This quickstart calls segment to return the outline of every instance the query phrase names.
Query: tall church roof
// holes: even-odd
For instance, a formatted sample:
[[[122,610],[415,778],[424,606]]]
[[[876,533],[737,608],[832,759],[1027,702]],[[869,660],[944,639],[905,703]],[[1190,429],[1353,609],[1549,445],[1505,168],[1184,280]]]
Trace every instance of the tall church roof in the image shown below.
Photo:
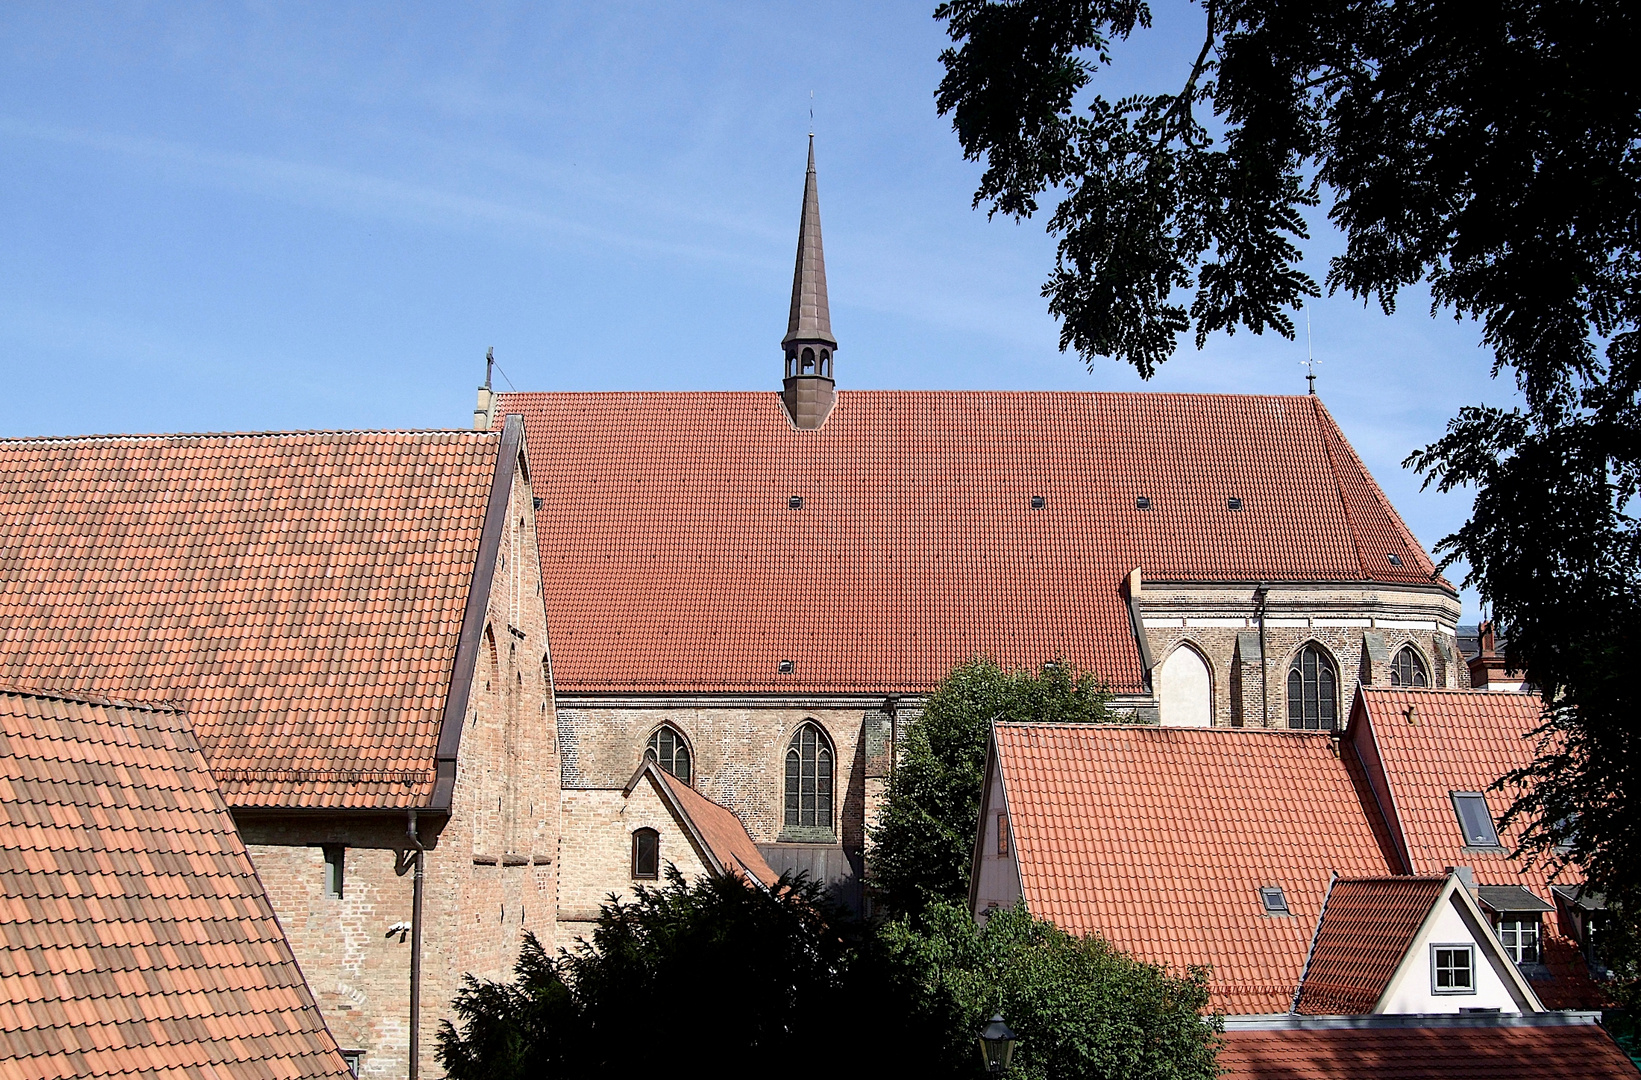
[[[811,135],[788,327],[784,342],[805,341],[822,341],[836,346],[831,330],[818,197],[813,135]]]
[[[0,679],[19,685],[183,702],[224,795],[235,806],[396,807],[429,805],[446,701],[503,439],[488,432],[312,432],[0,440]]]
[[[932,687],[953,665],[979,654],[1022,667],[1060,656],[1109,680],[1116,690],[1140,690],[1144,676],[1121,588],[1126,573],[1140,566],[1145,580],[1357,582],[1432,586],[1434,568],[1316,398],[1226,395],[845,391],[820,430],[797,431],[774,393],[526,393],[501,395],[498,413],[525,415],[557,688],[563,691],[699,691],[918,692]]]

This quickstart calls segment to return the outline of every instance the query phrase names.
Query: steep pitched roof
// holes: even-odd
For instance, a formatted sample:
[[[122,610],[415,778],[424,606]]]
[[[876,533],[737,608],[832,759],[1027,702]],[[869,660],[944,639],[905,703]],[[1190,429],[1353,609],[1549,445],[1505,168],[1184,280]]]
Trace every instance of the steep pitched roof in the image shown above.
[[[1450,793],[1457,791],[1483,793],[1496,823],[1511,804],[1508,793],[1487,791],[1496,780],[1534,760],[1535,742],[1525,736],[1539,726],[1541,704],[1536,695],[1455,690],[1363,687],[1352,712],[1350,740],[1369,760],[1376,754],[1383,763],[1383,770],[1369,770],[1378,786],[1388,791],[1387,819],[1399,831],[1413,874],[1438,874],[1448,865],[1472,864],[1478,884],[1545,886],[1546,870],[1522,872],[1520,865],[1505,854],[1467,849]],[[1514,828],[1499,833],[1505,851],[1513,849],[1518,834]]]
[[[1149,580],[1373,582],[1431,586],[1434,569],[1316,398],[1224,395],[845,391],[820,430],[795,430],[776,393],[502,394],[498,412],[524,414],[536,493],[557,687],[561,690],[923,691],[959,662],[982,653],[1013,667],[1059,657],[1099,674],[1120,691],[1140,690],[1145,678],[1120,586],[1136,565]]]
[[[1218,1062],[1231,1080],[1336,1080],[1341,1077],[1373,1077],[1377,1080],[1534,1080],[1547,1076],[1577,1077],[1589,1080],[1636,1080],[1636,1070],[1624,1053],[1598,1025],[1587,1023],[1544,1026],[1434,1024],[1420,1027],[1403,1026],[1363,1029],[1345,1027],[1279,1030],[1226,1030]]]
[[[184,717],[172,710],[83,698],[51,697],[0,690],[0,1056],[6,1077],[147,1076],[265,1078],[348,1077],[348,1071],[318,1012]]]
[[[766,886],[772,886],[780,877],[769,866],[750,837],[740,819],[730,810],[708,799],[646,758],[628,786],[628,792],[641,776],[649,776],[682,820],[686,829],[703,849],[714,869],[720,873],[737,871]]]
[[[388,807],[426,805],[433,792],[436,746],[498,459],[499,435],[473,432],[339,432],[51,438],[0,442],[0,680],[55,690],[82,690],[186,703],[196,734],[231,805]]]
[[[1356,750],[1406,866],[1415,874],[1440,873],[1446,866],[1471,865],[1477,884],[1522,886],[1550,904],[1552,868],[1542,864],[1530,867],[1509,856],[1519,838],[1519,828],[1501,829],[1499,851],[1466,847],[1450,793],[1457,791],[1483,794],[1496,825],[1511,803],[1510,793],[1488,790],[1497,779],[1533,761],[1537,741],[1527,736],[1540,725],[1540,702],[1537,695],[1455,690],[1362,687],[1354,704],[1346,738]],[[1551,978],[1536,984],[1538,994],[1551,1008],[1596,1007],[1606,1000],[1589,975],[1576,944],[1547,924],[1541,944],[1542,961]],[[1555,880],[1555,884],[1573,886],[1584,880],[1577,867],[1569,866]]]
[[[1345,767],[1325,734],[1097,725],[997,724],[996,749],[1027,908],[1072,933],[1098,932],[1118,947],[1181,970],[1191,964],[1210,964],[1213,1008],[1233,1012],[1280,1012],[1290,1006],[1331,874],[1380,875],[1387,871],[1386,859]],[[1265,916],[1259,889],[1280,885],[1293,917]]]
[[[1444,887],[1445,877],[1379,877],[1335,881],[1329,890],[1294,1011],[1311,1014],[1363,1014],[1372,1012]]]

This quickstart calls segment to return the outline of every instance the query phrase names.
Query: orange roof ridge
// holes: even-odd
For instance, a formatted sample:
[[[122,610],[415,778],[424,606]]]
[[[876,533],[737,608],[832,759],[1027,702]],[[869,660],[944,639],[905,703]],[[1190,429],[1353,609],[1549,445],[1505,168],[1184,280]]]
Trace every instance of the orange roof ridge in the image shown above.
[[[60,690],[41,685],[33,685],[0,680],[0,694],[10,694],[18,696],[147,711],[183,714],[187,711],[183,702],[172,700],[158,700],[148,701],[104,695],[86,691]]]
[[[500,430],[483,431],[461,428],[406,429],[301,429],[254,431],[159,432],[149,433],[100,433],[68,435],[0,436],[0,443],[51,443],[146,441],[173,439],[241,439],[347,435],[368,436],[398,436],[451,435],[496,438]]]
[[[1104,730],[1134,730],[1195,736],[1200,735],[1223,736],[1259,735],[1292,738],[1325,739],[1332,740],[1336,733],[1326,731],[1251,727],[1175,727],[1152,723],[1124,723],[1089,721],[1009,721],[997,720],[994,726],[1018,729],[1051,729],[1082,730],[1093,728]]]

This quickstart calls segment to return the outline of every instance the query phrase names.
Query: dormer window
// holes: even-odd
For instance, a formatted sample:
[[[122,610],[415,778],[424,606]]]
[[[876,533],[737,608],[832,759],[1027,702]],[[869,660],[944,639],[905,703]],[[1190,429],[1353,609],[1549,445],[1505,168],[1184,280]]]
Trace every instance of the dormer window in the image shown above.
[[[1496,827],[1484,795],[1478,792],[1449,792],[1451,797],[1467,848],[1496,848],[1501,847]]]
[[[1538,964],[1540,959],[1541,922],[1538,913],[1507,912],[1500,916],[1497,925],[1498,936],[1507,954],[1518,965]]]

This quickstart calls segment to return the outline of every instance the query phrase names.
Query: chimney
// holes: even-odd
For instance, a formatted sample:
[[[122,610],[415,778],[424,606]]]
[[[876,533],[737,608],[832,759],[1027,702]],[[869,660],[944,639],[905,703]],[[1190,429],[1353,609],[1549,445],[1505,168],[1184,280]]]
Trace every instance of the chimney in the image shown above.
[[[1478,654],[1468,661],[1471,688],[1483,690],[1517,690],[1523,681],[1521,676],[1509,671],[1506,659],[1498,654],[1495,626],[1491,621],[1482,621],[1478,627]]]
[[[486,382],[478,388],[477,403],[474,411],[473,426],[474,430],[487,431],[493,427],[496,398],[492,390],[493,347],[487,350],[486,367]]]

